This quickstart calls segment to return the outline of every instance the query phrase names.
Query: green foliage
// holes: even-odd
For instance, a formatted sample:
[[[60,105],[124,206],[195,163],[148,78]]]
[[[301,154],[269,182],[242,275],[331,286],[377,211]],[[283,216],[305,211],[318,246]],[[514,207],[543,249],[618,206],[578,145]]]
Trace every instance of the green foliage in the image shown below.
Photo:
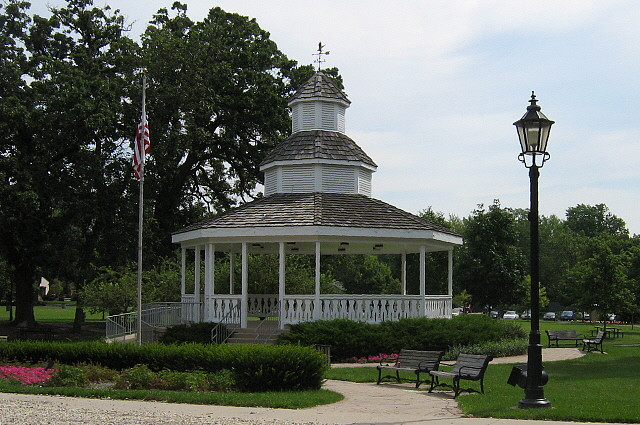
[[[325,267],[333,278],[344,285],[345,292],[351,294],[398,294],[400,291],[400,281],[393,276],[391,269],[387,264],[379,260],[377,256],[373,255],[341,255],[339,256],[330,256],[323,262]]]
[[[84,386],[89,382],[85,373],[81,367],[62,364],[56,367],[57,371],[55,374],[47,383],[48,386],[55,386],[80,387]]]
[[[475,303],[481,306],[494,306],[516,304],[522,299],[521,284],[526,274],[526,260],[518,245],[520,237],[517,231],[515,213],[511,210],[501,207],[499,201],[495,200],[487,210],[483,205],[479,205],[470,218],[465,221],[464,239],[465,243],[459,250],[455,275],[459,284],[471,294]]]
[[[624,221],[611,213],[605,204],[598,204],[594,206],[582,204],[568,208],[566,212],[566,226],[576,233],[589,237],[595,237],[604,234],[614,236],[628,236],[629,232]]]
[[[106,312],[110,315],[125,313],[135,306],[137,301],[137,268],[132,265],[115,269],[108,267],[104,267],[99,270],[96,278],[81,289],[79,296],[80,303],[93,313]],[[142,303],[178,301],[180,296],[180,266],[175,260],[167,259],[161,264],[143,272],[142,279]]]
[[[204,345],[196,344],[170,345],[150,344],[142,346],[131,344],[81,343],[52,343],[46,342],[16,341],[0,345],[0,358],[8,361],[31,362],[36,363],[52,359],[58,364],[73,365],[83,363],[89,363],[119,370],[133,369],[127,376],[127,382],[133,382],[134,386],[145,379],[146,368],[154,372],[169,370],[180,372],[202,371],[207,373],[225,370],[233,371],[233,377],[241,391],[283,391],[313,389],[319,389],[327,366],[325,356],[311,348],[295,346],[219,345]],[[223,386],[226,378],[222,376]]]
[[[446,350],[453,346],[485,343],[491,341],[496,342],[506,338],[521,338],[525,336],[521,329],[505,322],[492,320],[485,315],[464,315],[449,319],[433,319],[423,318],[384,322],[378,325],[341,319],[303,323],[292,326],[289,333],[280,336],[279,342],[312,346],[316,344],[325,344],[331,346],[332,359],[346,359],[352,357],[361,357],[383,353],[396,353],[401,349],[427,350],[431,349]]]
[[[166,332],[161,337],[159,342],[163,344],[190,343],[194,343],[207,344],[211,342],[211,334],[212,328],[216,325],[213,323],[208,323],[196,323],[172,326],[167,328]]]

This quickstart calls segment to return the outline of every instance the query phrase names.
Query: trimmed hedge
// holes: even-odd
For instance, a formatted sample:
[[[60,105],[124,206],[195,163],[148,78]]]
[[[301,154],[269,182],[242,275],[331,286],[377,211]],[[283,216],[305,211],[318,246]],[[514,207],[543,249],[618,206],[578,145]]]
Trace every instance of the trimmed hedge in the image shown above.
[[[239,391],[280,391],[320,389],[323,379],[323,375],[327,367],[325,356],[312,348],[288,345],[276,346],[246,345],[203,345],[197,344],[169,345],[153,344],[139,345],[119,343],[110,344],[97,342],[64,343],[50,342],[15,341],[0,344],[0,359],[21,362],[44,362],[51,359],[58,363],[70,365],[85,363],[96,364],[118,370],[128,369],[140,364],[144,364],[154,371],[164,370],[217,372],[225,369],[233,372]]]
[[[418,318],[384,322],[380,324],[370,324],[343,319],[302,323],[291,326],[290,332],[279,337],[279,343],[304,345],[325,344],[331,346],[331,356],[336,359],[345,359],[353,357],[363,357],[380,353],[397,353],[401,349],[432,350],[442,350],[447,351],[456,346],[464,346],[477,345],[525,337],[525,332],[514,324],[493,320],[484,315],[465,315],[447,319]]]

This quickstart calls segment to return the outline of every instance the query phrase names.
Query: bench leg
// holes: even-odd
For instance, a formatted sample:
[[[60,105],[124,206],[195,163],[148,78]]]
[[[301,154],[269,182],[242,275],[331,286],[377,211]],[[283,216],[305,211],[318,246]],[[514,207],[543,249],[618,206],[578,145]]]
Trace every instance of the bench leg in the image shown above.
[[[377,382],[378,386],[381,383],[382,377],[381,378],[382,369],[378,369],[379,374]]]
[[[431,380],[430,387],[428,392],[431,393],[436,385],[437,376],[431,375]]]

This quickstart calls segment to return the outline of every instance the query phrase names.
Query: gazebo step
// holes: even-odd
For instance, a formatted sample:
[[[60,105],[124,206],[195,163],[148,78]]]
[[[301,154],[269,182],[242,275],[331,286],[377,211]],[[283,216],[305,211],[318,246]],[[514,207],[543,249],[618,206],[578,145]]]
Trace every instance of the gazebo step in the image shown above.
[[[265,329],[264,326],[257,331],[253,328],[238,329],[234,333],[226,342],[230,344],[274,344],[280,334],[286,333],[288,329],[279,329],[269,328]]]

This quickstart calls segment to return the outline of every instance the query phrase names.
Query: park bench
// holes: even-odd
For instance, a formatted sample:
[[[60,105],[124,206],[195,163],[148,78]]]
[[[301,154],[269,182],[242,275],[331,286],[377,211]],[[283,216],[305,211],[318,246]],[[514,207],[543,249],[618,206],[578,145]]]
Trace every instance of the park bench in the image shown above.
[[[603,349],[603,343],[605,332],[603,331],[599,331],[596,337],[592,339],[583,339],[583,351],[591,352],[592,351],[598,349],[598,345],[600,348],[600,352],[604,354]]]
[[[555,341],[556,347],[559,347],[559,341],[563,340],[570,341],[575,341],[575,346],[578,347],[578,342],[584,338],[578,336],[575,330],[546,330],[548,338],[548,346],[551,347],[552,341]]]
[[[390,364],[386,359],[382,359],[377,367],[379,374],[377,384],[379,384],[386,379],[393,379],[397,382],[406,381],[415,382],[417,389],[423,381],[420,380],[420,373],[426,373],[429,377],[429,372],[438,369],[443,352],[441,351],[423,351],[402,349],[394,363]],[[400,378],[400,371],[415,373],[415,378]],[[390,375],[382,376],[382,370],[395,371],[395,375]]]
[[[472,388],[461,389],[460,384],[460,380],[480,381],[481,394],[485,392],[483,382],[485,372],[489,363],[492,359],[492,356],[484,355],[477,355],[460,353],[454,365],[443,363],[440,364],[454,367],[449,371],[442,371],[438,370],[430,371],[431,379],[431,386],[428,392],[432,392],[434,388],[442,386],[454,389],[454,399],[462,392],[480,392]],[[451,378],[454,384],[441,383],[439,378]]]

